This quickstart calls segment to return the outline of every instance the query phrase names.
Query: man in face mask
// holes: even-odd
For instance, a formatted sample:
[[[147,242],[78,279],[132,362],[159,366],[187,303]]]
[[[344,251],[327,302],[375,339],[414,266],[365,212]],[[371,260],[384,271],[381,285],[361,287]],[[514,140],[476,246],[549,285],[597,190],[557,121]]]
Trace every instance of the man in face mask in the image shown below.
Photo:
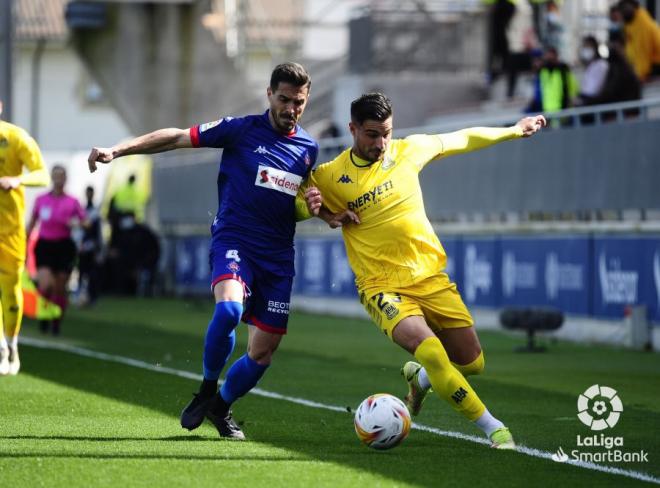
[[[583,39],[579,54],[580,61],[584,67],[584,71],[580,83],[580,93],[575,104],[584,105],[591,105],[602,89],[607,74],[608,68],[608,62],[602,58],[598,51],[598,43],[594,36],[586,36]]]
[[[608,32],[608,42],[619,42],[624,43],[625,39],[623,31],[623,18],[620,10],[618,4],[615,4],[610,7],[609,11]]]

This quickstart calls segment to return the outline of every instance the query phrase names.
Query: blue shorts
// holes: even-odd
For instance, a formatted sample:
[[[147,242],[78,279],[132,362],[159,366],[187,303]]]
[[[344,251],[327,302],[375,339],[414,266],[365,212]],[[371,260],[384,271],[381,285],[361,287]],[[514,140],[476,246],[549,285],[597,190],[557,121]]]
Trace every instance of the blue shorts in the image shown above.
[[[210,254],[210,263],[212,271],[212,290],[218,282],[228,279],[235,279],[242,283],[244,288],[244,313],[242,317],[243,322],[253,325],[266,332],[286,335],[293,278],[292,276],[275,274],[265,269],[265,265],[260,265],[260,260],[250,257],[248,253],[235,244],[220,243],[216,241],[212,243]]]

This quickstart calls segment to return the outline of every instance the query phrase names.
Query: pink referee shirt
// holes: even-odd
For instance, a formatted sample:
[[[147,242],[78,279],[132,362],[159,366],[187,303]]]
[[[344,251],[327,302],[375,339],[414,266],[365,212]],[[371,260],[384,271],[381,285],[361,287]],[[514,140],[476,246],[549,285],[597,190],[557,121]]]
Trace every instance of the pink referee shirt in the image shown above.
[[[77,199],[67,194],[55,196],[50,192],[39,196],[36,200],[33,210],[33,215],[37,217],[40,223],[39,232],[39,238],[50,240],[57,240],[69,238],[71,235],[71,226],[73,218],[79,221],[85,220],[85,212],[81,206]]]

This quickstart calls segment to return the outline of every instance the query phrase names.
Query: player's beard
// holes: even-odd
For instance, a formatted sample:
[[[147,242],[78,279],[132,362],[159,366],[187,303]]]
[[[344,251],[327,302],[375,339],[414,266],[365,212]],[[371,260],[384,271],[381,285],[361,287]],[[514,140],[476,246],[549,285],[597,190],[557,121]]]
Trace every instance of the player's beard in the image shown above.
[[[293,131],[297,123],[297,119],[293,116],[286,116],[282,114],[278,114],[274,119],[277,126],[282,132],[289,133]]]
[[[361,151],[363,155],[364,156],[361,156],[363,159],[372,163],[376,162],[382,158],[384,154],[384,151],[372,148],[365,151]]]
[[[369,151],[368,156],[369,156],[368,160],[372,162],[375,162],[379,160],[383,157],[384,151],[380,150],[373,149]]]

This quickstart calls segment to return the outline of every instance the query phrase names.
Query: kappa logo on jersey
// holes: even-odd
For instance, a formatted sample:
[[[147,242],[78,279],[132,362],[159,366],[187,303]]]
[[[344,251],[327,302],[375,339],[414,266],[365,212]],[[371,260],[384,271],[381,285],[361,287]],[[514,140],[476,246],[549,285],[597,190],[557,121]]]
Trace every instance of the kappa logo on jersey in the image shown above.
[[[270,152],[263,146],[259,146],[252,152],[256,153],[261,154],[270,154]]]
[[[343,174],[338,178],[337,183],[353,183],[353,180],[348,175],[344,174]]]
[[[259,165],[254,185],[271,189],[285,193],[295,197],[302,181],[302,177],[298,175],[274,168],[261,165]]]

